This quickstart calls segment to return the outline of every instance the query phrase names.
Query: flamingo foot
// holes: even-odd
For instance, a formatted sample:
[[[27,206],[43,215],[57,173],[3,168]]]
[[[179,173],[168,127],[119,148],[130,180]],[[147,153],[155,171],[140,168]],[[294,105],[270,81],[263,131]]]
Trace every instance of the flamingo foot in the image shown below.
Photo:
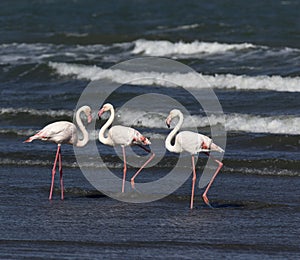
[[[208,207],[213,208],[210,203],[205,193],[204,195],[202,195],[203,200]]]

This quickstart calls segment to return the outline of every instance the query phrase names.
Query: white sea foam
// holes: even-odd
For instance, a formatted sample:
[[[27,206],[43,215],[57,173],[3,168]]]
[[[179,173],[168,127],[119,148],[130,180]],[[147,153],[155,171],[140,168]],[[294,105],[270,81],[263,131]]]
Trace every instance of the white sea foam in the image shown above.
[[[180,30],[187,30],[196,28],[200,26],[199,24],[189,24],[187,25],[183,25],[175,27],[175,29]]]
[[[51,166],[53,165],[53,161],[47,160],[41,160],[35,159],[37,160],[25,159],[16,159],[4,158],[0,158],[0,165],[8,165],[29,166],[40,166],[44,167],[47,166]],[[99,160],[95,159],[94,162],[88,162],[82,163],[81,161],[80,165],[81,167],[92,168],[102,168],[106,167],[115,168],[121,168],[122,164],[117,162],[113,162],[109,163],[110,162],[103,163],[97,161]],[[77,162],[76,161],[70,162],[72,161],[68,161],[64,160],[63,167],[74,168],[78,168],[79,166]]]
[[[56,60],[61,60],[62,56],[66,60],[74,61],[79,60],[98,60],[113,62],[118,62],[126,59],[131,58],[135,55],[144,55],[170,57],[174,58],[187,57],[200,57],[204,55],[212,55],[216,54],[221,55],[234,54],[241,51],[248,57],[265,57],[272,56],[282,58],[282,55],[294,54],[298,55],[300,50],[287,47],[280,48],[276,48],[265,46],[261,46],[250,43],[226,43],[198,41],[188,42],[174,42],[159,40],[149,40],[140,39],[130,42],[115,43],[107,45],[102,44],[84,45],[70,45],[43,43],[20,43],[0,44],[0,64],[14,64],[41,63]],[[170,30],[181,30],[198,27],[197,24],[179,26]]]
[[[199,88],[207,87],[203,80],[213,88],[247,90],[262,90],[277,91],[300,92],[300,77],[266,76],[252,76],[228,74],[206,75],[194,73],[175,73],[141,72],[132,72],[121,70],[105,69],[95,66],[80,65],[74,64],[50,62],[49,66],[55,70],[61,76],[72,75],[79,79],[95,80],[106,79],[122,84],[130,82],[131,84],[150,85],[158,84],[167,87],[178,85],[187,88]],[[172,82],[176,85],[170,83]]]
[[[0,134],[13,134],[19,136],[29,136],[33,135],[38,131],[31,129],[19,129],[11,128],[7,128],[5,129],[0,129]]]
[[[255,133],[262,133],[283,134],[296,135],[300,135],[300,117],[290,116],[284,116],[268,117],[256,116],[244,114],[230,114],[225,116],[225,127],[227,131],[239,131]]]
[[[250,167],[252,168],[247,167],[243,167],[233,168],[225,166],[223,170],[226,172],[233,173],[252,174],[258,175],[283,176],[300,176],[300,175],[299,171],[295,170],[283,169],[270,169],[270,167],[264,168]]]
[[[223,116],[212,115],[208,117],[196,115],[189,116],[185,116],[182,129],[190,129],[195,127],[202,128],[224,124],[226,131],[233,132],[264,133],[277,134],[300,135],[300,117],[290,115],[270,116],[261,116],[246,114],[240,114],[235,113],[231,114],[226,114]],[[132,127],[144,128],[143,132],[146,131],[149,137],[159,139],[164,139],[163,135],[152,130],[145,130],[148,129],[166,129],[165,120],[167,113],[155,114],[156,113],[151,114],[144,111],[134,111],[127,110],[117,112],[116,116],[115,124],[120,124]],[[37,131],[33,129],[5,128],[0,130],[0,134],[9,134],[11,133],[22,136],[28,136],[33,134]],[[95,129],[93,130],[89,130],[89,135],[91,140],[98,140],[98,133],[99,129]]]
[[[196,23],[194,24],[190,24],[182,25],[174,27],[162,26],[158,26],[157,29],[161,32],[171,32],[187,30],[194,29],[200,27],[200,25]]]
[[[72,117],[73,115],[73,111],[67,110],[50,110],[52,109],[46,110],[41,110],[30,108],[14,108],[11,107],[7,108],[0,108],[0,115],[16,115],[20,113],[24,113],[36,116],[42,116],[59,117],[63,116]]]
[[[243,43],[231,43],[209,42],[200,41],[186,42],[181,41],[177,42],[172,42],[164,40],[157,40],[155,41],[140,39],[133,42],[134,46],[131,52],[134,54],[140,54],[150,56],[156,56],[176,58],[198,58],[205,57],[209,55],[226,55],[231,54],[231,59],[235,59],[235,54],[239,53],[236,59],[248,59],[252,57],[256,59],[260,57],[266,58],[267,57],[275,57],[282,58],[283,55],[299,55],[300,50],[296,48],[286,47],[281,47],[276,48],[267,46],[257,45],[250,43],[245,42]]]
[[[214,115],[207,117],[195,115],[189,116],[185,116],[182,129],[196,127],[202,128],[225,123],[225,129],[230,132],[235,132],[262,133],[281,134],[300,135],[300,117],[290,115],[270,116],[269,117],[246,114],[241,114],[234,113],[230,114],[225,114],[224,117]],[[147,128],[166,128],[165,121],[167,114],[151,114],[144,111],[131,111],[127,110],[122,113],[118,112],[117,114],[119,123],[129,126],[135,126]]]
[[[113,55],[109,55],[110,49],[113,48],[118,47],[125,51],[129,47],[127,43],[122,44],[104,45],[100,44],[88,45],[58,45],[47,43],[34,43],[30,44],[24,43],[12,43],[10,44],[0,44],[0,64],[18,64],[37,63],[41,63],[58,58],[64,57],[71,60],[80,60],[85,59],[89,60],[96,59],[107,59],[106,56],[111,57],[113,62],[114,60],[119,61],[118,57],[114,58],[113,56],[118,56],[117,54]]]
[[[230,44],[214,42],[205,42],[195,41],[190,43],[186,43],[181,41],[179,42],[173,43],[169,41],[152,41],[140,39],[134,42],[135,46],[131,53],[136,54],[143,54],[153,56],[170,56],[174,55],[179,54],[189,55],[199,53],[213,54],[218,53],[223,53],[229,51],[243,50],[256,47],[250,43]]]
[[[240,75],[224,74],[226,75],[204,76],[207,81],[209,82],[212,87],[223,88],[232,88],[240,90],[257,90],[261,89],[262,90],[281,91],[296,92],[300,92],[300,77],[282,77],[277,75],[271,76],[256,76],[252,77],[244,75]]]

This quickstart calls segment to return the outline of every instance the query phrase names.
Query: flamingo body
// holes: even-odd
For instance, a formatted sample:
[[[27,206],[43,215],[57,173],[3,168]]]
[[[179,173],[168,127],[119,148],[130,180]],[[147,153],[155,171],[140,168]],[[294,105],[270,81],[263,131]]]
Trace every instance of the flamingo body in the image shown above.
[[[58,121],[60,122],[55,122],[50,124],[46,126],[36,134],[25,141],[26,142],[32,142],[33,140],[40,139],[38,140],[53,142],[57,144],[61,144],[65,143],[70,145],[77,144],[78,137],[77,134],[77,130],[76,126],[72,123],[67,121]]]
[[[128,146],[136,144],[147,145],[151,142],[138,131],[130,127],[128,127],[120,125],[115,125],[117,126],[114,126],[109,129],[107,137],[109,142],[111,143],[111,146],[121,145]]]
[[[104,112],[110,111],[111,114],[108,120],[99,131],[99,141],[104,144],[112,146],[116,146],[120,145],[122,147],[123,155],[123,160],[124,164],[123,173],[122,192],[124,192],[125,186],[125,181],[127,169],[126,162],[126,157],[125,148],[126,146],[137,145],[147,152],[151,154],[150,158],[144,163],[131,179],[131,184],[134,188],[134,180],[144,167],[154,158],[155,154],[145,147],[145,145],[150,145],[151,143],[148,138],[142,135],[140,132],[133,128],[120,125],[113,126],[109,129],[106,138],[105,133],[108,128],[112,123],[114,119],[115,115],[114,107],[111,104],[107,103],[99,110],[98,115],[99,119]]]
[[[87,143],[89,139],[88,134],[80,118],[80,113],[84,112],[88,119],[88,123],[90,123],[92,119],[91,114],[91,110],[89,106],[84,106],[79,108],[76,114],[76,122],[83,135],[83,139],[79,140],[78,136],[77,127],[73,123],[66,121],[60,121],[52,123],[46,126],[37,133],[23,142],[31,142],[34,140],[39,140],[56,143],[57,145],[57,151],[52,170],[52,179],[49,196],[49,200],[51,200],[53,191],[54,182],[54,178],[56,171],[57,160],[58,161],[59,167],[60,177],[61,195],[61,199],[64,200],[64,195],[63,176],[62,167],[61,144],[67,144],[74,145],[78,147],[83,147]]]
[[[175,144],[176,152],[178,153],[186,151],[187,152],[191,154],[196,154],[204,150],[208,150],[212,142],[212,140],[208,137],[204,135],[196,133],[189,131],[182,131],[177,134],[175,138]]]
[[[193,173],[192,186],[192,190],[190,208],[193,209],[194,190],[196,178],[196,172],[194,158],[195,155],[201,152],[203,152],[209,156],[208,152],[212,151],[223,152],[225,151],[213,142],[211,138],[201,134],[189,131],[183,131],[178,133],[183,123],[183,115],[180,110],[174,109],[169,114],[166,120],[167,127],[171,127],[170,126],[172,119],[178,117],[179,119],[177,124],[167,137],[165,141],[165,145],[167,149],[171,152],[179,153],[183,152],[187,152],[191,154],[192,158],[192,167]],[[211,207],[208,199],[206,195],[215,178],[219,172],[223,165],[223,163],[215,159],[213,160],[218,163],[218,167],[216,171],[210,181],[205,191],[202,196],[204,201],[207,205]],[[171,144],[171,140],[175,137],[175,141],[174,145]]]

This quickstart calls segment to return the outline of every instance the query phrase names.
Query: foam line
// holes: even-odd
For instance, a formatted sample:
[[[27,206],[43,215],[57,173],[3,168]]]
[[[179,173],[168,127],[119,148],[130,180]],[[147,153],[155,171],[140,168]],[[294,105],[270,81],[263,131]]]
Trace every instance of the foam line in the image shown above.
[[[262,90],[288,92],[300,92],[300,77],[267,76],[253,76],[228,74],[206,75],[199,73],[178,73],[138,72],[131,72],[123,70],[103,69],[97,66],[79,65],[75,64],[51,62],[48,65],[57,72],[56,73],[62,76],[73,76],[79,79],[93,80],[106,79],[122,84],[127,83],[143,85],[160,85],[166,87],[173,87],[177,85],[187,88],[201,89],[208,86],[207,83],[213,88],[226,89],[249,90]]]

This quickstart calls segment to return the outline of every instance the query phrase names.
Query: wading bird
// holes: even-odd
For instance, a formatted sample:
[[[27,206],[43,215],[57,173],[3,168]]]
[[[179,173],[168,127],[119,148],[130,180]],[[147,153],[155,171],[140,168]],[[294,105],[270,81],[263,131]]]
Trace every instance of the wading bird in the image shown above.
[[[193,208],[194,192],[195,185],[196,179],[196,173],[194,157],[197,154],[202,152],[209,156],[209,152],[213,151],[224,152],[224,150],[212,142],[212,139],[204,135],[189,131],[184,131],[178,132],[181,127],[183,123],[183,113],[179,110],[175,109],[171,110],[166,120],[167,127],[170,127],[170,124],[173,118],[178,117],[179,119],[177,124],[167,137],[165,141],[165,145],[168,151],[176,153],[187,152],[191,154],[192,158],[192,168],[193,172],[191,197],[190,206],[191,210]],[[203,199],[206,204],[211,207],[211,206],[207,197],[207,193],[213,182],[223,165],[223,163],[218,160],[213,158],[218,165],[218,167],[210,181],[205,191],[202,196]],[[173,139],[176,134],[174,146],[171,144],[171,140]]]
[[[76,122],[80,131],[81,131],[84,138],[80,140],[78,137],[78,131],[76,127],[73,123],[66,121],[60,121],[52,123],[46,126],[36,134],[30,137],[23,142],[31,142],[34,140],[38,139],[43,141],[52,142],[57,144],[57,150],[52,171],[52,179],[50,191],[49,196],[49,200],[51,200],[53,191],[54,182],[54,178],[56,171],[57,160],[58,161],[59,167],[60,176],[61,198],[63,201],[64,197],[63,174],[62,167],[61,144],[68,144],[73,145],[78,147],[82,147],[86,145],[89,139],[88,133],[85,128],[81,120],[80,115],[83,112],[87,117],[88,124],[92,121],[91,108],[87,106],[83,106],[79,108],[76,114]]]
[[[105,132],[112,123],[115,117],[115,113],[113,105],[107,103],[99,110],[98,115],[101,119],[101,115],[105,112],[110,111],[110,116],[108,120],[99,131],[99,141],[106,145],[112,146],[116,146],[120,145],[122,147],[124,168],[123,167],[123,171],[122,192],[124,192],[126,175],[127,170],[126,159],[125,147],[127,146],[136,145],[140,147],[147,152],[151,154],[150,158],[148,159],[134,175],[131,179],[131,184],[134,189],[134,180],[137,176],[148,163],[154,158],[155,154],[145,147],[145,145],[150,145],[151,143],[148,139],[139,132],[133,128],[119,125],[113,126],[108,130],[107,138],[104,136]]]

